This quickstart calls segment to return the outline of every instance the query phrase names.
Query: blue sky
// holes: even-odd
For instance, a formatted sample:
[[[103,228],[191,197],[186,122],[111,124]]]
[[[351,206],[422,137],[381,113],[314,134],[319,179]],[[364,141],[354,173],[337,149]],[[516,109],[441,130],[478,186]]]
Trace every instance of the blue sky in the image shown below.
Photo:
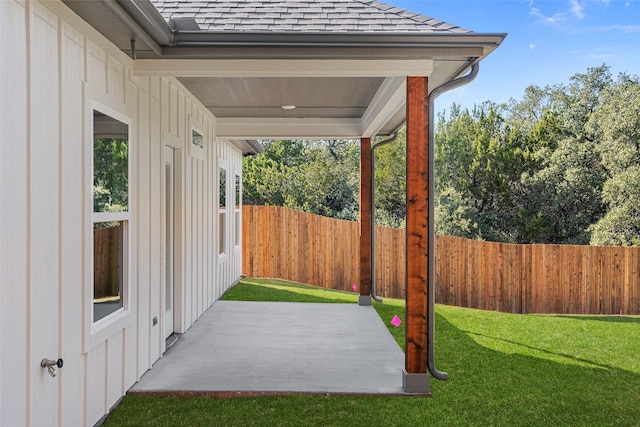
[[[633,75],[640,75],[640,0],[413,0],[381,0],[390,4],[448,22],[481,33],[509,33],[502,45],[481,63],[480,74],[471,84],[439,97],[435,105],[438,112],[455,102],[469,108],[486,100],[505,102],[510,98],[521,99],[527,86],[531,84],[543,87],[548,84],[568,83],[571,75],[586,72],[589,67],[599,66],[606,62],[615,77],[620,71]]]

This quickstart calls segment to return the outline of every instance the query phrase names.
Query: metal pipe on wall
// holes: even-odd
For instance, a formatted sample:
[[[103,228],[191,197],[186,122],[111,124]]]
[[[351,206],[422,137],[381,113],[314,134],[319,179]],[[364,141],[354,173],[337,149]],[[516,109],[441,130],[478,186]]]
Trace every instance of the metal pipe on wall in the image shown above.
[[[371,146],[371,217],[371,229],[370,233],[371,237],[371,278],[370,295],[375,301],[381,303],[383,300],[376,295],[375,284],[375,257],[376,253],[375,246],[375,149],[393,142],[397,140],[399,133],[398,129],[387,139],[379,142]]]

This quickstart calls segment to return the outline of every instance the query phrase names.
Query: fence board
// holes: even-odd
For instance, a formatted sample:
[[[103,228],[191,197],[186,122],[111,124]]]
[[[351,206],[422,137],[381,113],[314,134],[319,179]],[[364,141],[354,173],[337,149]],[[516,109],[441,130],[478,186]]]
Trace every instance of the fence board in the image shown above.
[[[455,237],[435,236],[435,279],[437,303],[489,310],[518,313],[599,314],[640,315],[640,248],[544,245],[514,245],[470,240]],[[243,272],[250,277],[280,278],[335,289],[350,291],[353,283],[359,283],[359,223],[332,219],[271,206],[244,206],[243,211]],[[377,226],[375,230],[375,284],[378,295],[382,297],[405,298],[405,261],[406,235],[404,230]]]
[[[118,296],[120,287],[120,248],[121,225],[108,227],[94,230],[94,298],[100,298]]]

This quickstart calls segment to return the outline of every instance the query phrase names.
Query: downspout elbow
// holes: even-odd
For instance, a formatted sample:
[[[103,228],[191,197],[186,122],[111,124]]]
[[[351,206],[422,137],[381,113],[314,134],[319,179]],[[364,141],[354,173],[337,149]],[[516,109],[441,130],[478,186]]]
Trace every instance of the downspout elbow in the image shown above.
[[[471,66],[469,73],[461,77],[447,82],[437,87],[430,92],[428,96],[429,107],[432,107],[434,102],[437,97],[444,93],[465,85],[472,82],[477,76],[479,72],[479,62],[474,62]],[[431,109],[430,112],[431,115]]]

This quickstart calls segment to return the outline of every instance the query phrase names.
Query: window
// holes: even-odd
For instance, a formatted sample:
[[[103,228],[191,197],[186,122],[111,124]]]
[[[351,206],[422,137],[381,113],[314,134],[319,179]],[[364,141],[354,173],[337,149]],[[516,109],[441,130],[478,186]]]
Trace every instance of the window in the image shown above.
[[[239,246],[241,242],[242,233],[241,212],[241,178],[237,173],[235,176],[235,246]]]
[[[220,167],[219,172],[219,254],[223,254],[226,253],[226,231],[225,227],[226,221],[226,183],[227,173],[225,168]]]
[[[129,158],[128,125],[94,109],[93,116],[93,208],[92,218],[93,238],[93,321],[97,322],[126,307],[126,281],[129,211]]]
[[[192,134],[192,145],[200,149],[204,149],[204,141],[203,136],[199,133],[193,129]]]
[[[202,160],[205,158],[204,153],[205,140],[204,139],[203,133],[193,128],[192,127],[191,138],[191,144],[189,144],[189,151],[191,155]]]

